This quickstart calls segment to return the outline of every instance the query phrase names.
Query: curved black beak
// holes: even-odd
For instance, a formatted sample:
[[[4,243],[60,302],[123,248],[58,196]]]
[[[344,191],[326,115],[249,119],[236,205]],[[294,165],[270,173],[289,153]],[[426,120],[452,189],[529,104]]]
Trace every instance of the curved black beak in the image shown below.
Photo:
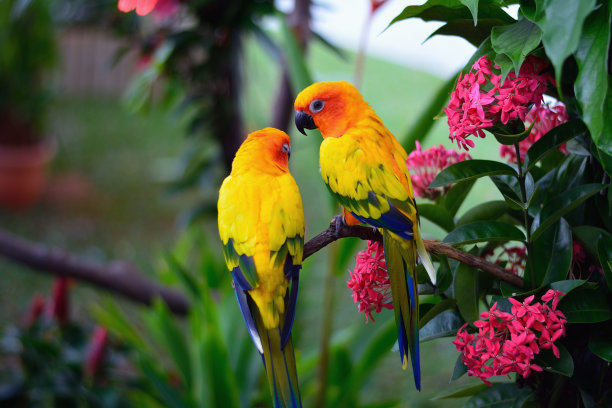
[[[297,128],[302,134],[306,135],[305,129],[316,129],[317,127],[314,122],[313,117],[301,110],[297,110],[295,114],[295,124]]]

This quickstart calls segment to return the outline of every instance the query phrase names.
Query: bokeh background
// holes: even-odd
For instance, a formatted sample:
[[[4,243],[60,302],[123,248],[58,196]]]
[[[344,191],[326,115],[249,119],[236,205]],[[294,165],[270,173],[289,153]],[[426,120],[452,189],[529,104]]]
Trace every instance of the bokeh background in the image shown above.
[[[49,101],[44,130],[45,139],[52,141],[55,153],[48,165],[48,179],[40,196],[33,204],[0,210],[0,227],[13,235],[105,265],[117,260],[128,261],[150,277],[180,288],[167,262],[167,253],[175,254],[199,280],[209,273],[201,270],[202,265],[213,265],[215,273],[223,274],[214,208],[218,186],[226,173],[218,141],[193,121],[203,113],[183,99],[187,91],[166,75],[155,76],[152,87],[142,92],[161,55],[156,38],[169,30],[166,25],[190,25],[190,16],[179,11],[170,22],[154,15],[143,17],[118,12],[115,1],[74,1],[49,3],[53,26],[48,34],[55,36],[56,57],[43,79]],[[384,29],[406,5],[418,2],[388,0],[371,17],[360,90],[399,141],[406,142],[431,101],[466,62],[475,48],[460,38],[438,37],[425,41],[439,25],[409,20]],[[342,361],[359,355],[381,328],[391,325],[392,311],[384,311],[368,324],[356,308],[346,284],[356,251],[365,248],[364,242],[352,242],[339,251],[337,243],[312,256],[304,264],[294,334],[305,405],[316,406],[316,364],[325,342],[332,349],[329,376],[342,378],[351,367]],[[356,61],[371,6],[369,1],[326,0],[312,4],[312,29],[330,44],[311,38],[304,59],[313,81],[354,80]],[[397,350],[388,352],[361,382],[356,397],[364,405],[385,400],[406,401],[409,407],[449,407],[461,405],[462,400],[432,400],[436,391],[448,385],[458,355],[449,337],[422,344],[423,392],[414,391],[410,370],[401,371]],[[283,108],[275,97],[281,87],[282,65],[255,31],[245,31],[241,43],[242,57],[232,68],[241,71],[243,88],[237,99],[243,115],[243,134],[270,125],[275,112]],[[289,127],[292,144],[291,169],[301,190],[304,202],[307,240],[326,228],[337,211],[319,175],[317,152],[320,136],[316,131],[305,137]],[[55,277],[0,256],[0,326],[6,334],[21,324],[35,293],[50,297]],[[144,306],[81,281],[70,283],[70,319],[87,327],[102,323],[110,302],[124,313],[130,326],[146,338],[148,327],[142,320]],[[291,15],[295,5],[291,0],[276,1],[277,11],[252,21],[269,39],[283,43],[283,12]],[[445,116],[435,116],[433,126],[421,143],[424,148],[440,144],[451,148]],[[497,193],[488,179],[479,180],[464,205],[497,198]],[[220,306],[233,318],[239,317],[227,278],[219,278]],[[480,141],[473,158],[497,156],[497,145],[492,138]],[[261,366],[250,350],[249,368],[257,380],[254,387],[266,391]],[[422,229],[425,238],[441,238],[441,230],[424,219]],[[172,367],[172,360],[161,347],[150,346],[160,354],[160,364]],[[206,254],[214,261],[189,263],[193,252]],[[10,357],[2,357],[3,380],[9,377]],[[178,316],[174,323],[187,333],[190,323]],[[246,330],[236,330],[237,342],[248,341]],[[32,53],[41,44],[32,43]],[[326,323],[332,331],[325,333]],[[471,381],[462,377],[461,384]]]

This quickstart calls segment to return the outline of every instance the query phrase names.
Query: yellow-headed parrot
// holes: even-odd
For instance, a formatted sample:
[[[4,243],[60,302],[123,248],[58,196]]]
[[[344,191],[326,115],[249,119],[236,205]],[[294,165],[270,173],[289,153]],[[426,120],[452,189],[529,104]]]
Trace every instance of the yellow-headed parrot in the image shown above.
[[[421,259],[434,285],[436,272],[426,251],[418,228],[419,218],[406,162],[407,154],[392,134],[354,86],[345,81],[316,83],[306,88],[297,96],[294,107],[296,111],[295,122],[299,131],[305,134],[304,129],[319,129],[324,139],[320,147],[320,168],[323,179],[330,191],[343,207],[343,221],[350,225],[365,223],[379,228],[383,236],[384,250],[391,287],[398,334],[398,342],[403,368],[407,367],[407,353],[410,352],[416,388],[420,390],[420,379],[418,289],[416,275],[417,257]]]
[[[266,128],[250,134],[238,150],[232,164],[231,174],[225,179],[219,191],[218,210],[218,226],[226,263],[231,273],[238,302],[252,339],[263,358],[275,407],[301,407],[301,403],[291,333],[296,304],[304,240],[304,219],[302,202],[298,187],[288,168],[288,161],[290,154],[290,140],[287,134],[277,129]]]

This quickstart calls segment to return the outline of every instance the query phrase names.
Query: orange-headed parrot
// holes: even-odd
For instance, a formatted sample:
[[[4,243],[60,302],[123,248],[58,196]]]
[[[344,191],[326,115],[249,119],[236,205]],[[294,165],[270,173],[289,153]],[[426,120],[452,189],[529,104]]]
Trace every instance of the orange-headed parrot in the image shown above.
[[[418,229],[419,219],[406,161],[407,153],[354,86],[344,81],[315,83],[300,92],[295,101],[295,122],[299,131],[305,134],[304,129],[319,129],[324,139],[320,147],[320,168],[324,182],[343,208],[343,221],[350,225],[366,223],[380,229],[383,236],[384,250],[391,287],[398,335],[398,342],[403,369],[407,367],[407,353],[410,352],[416,388],[420,390],[420,379],[418,290],[416,275],[417,257],[421,259],[434,285],[436,272],[426,251]]]
[[[263,358],[275,407],[301,407],[301,403],[291,333],[296,304],[304,240],[304,219],[302,202],[298,187],[288,168],[290,152],[290,140],[287,134],[277,129],[266,128],[250,134],[240,147],[233,161],[231,173],[223,182],[219,192],[218,209],[218,226],[226,263],[231,273],[238,302],[252,339]]]

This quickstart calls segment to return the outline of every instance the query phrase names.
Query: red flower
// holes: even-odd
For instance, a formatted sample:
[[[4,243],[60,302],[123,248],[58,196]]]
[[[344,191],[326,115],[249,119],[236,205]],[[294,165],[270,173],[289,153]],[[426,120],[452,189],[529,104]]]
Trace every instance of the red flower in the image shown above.
[[[410,172],[410,176],[415,195],[418,197],[434,200],[442,193],[450,187],[440,188],[427,188],[431,183],[438,173],[447,167],[457,162],[466,160],[471,158],[468,153],[464,152],[459,153],[451,149],[445,149],[442,145],[438,146],[434,146],[423,151],[419,142],[416,140],[416,150],[412,151],[408,157],[406,163]]]
[[[88,352],[85,363],[85,372],[88,378],[94,378],[99,377],[107,349],[109,338],[109,333],[107,328],[101,326],[97,326],[94,331],[91,339]]]
[[[372,311],[381,312],[383,308],[392,309],[390,285],[382,243],[368,241],[366,250],[358,253],[356,260],[356,265],[354,271],[350,273],[351,279],[347,282],[347,286],[353,291],[353,301],[358,304],[358,310],[366,315],[366,323],[370,320],[375,321],[372,315]]]
[[[511,314],[497,310],[497,302],[492,306],[489,312],[480,313],[481,320],[473,322],[479,332],[471,334],[466,331],[467,323],[458,330],[456,338],[453,342],[458,351],[462,352],[462,359],[468,370],[468,375],[479,377],[487,386],[492,384],[486,379],[495,375],[507,375],[514,371],[525,378],[533,371],[542,371],[542,368],[532,362],[541,349],[551,349],[554,355],[559,358],[560,352],[554,342],[565,334],[565,317],[561,311],[556,310],[560,297],[564,294],[559,291],[549,290],[541,298],[545,303],[533,303],[534,295],[530,296],[522,302],[509,298],[511,305]],[[552,300],[552,309],[547,303]]]
[[[68,322],[70,313],[69,306],[69,296],[68,292],[71,280],[67,277],[59,277],[55,279],[53,290],[53,294],[50,312],[50,315],[55,318],[60,325],[66,324]]]
[[[472,135],[485,138],[483,130],[492,127],[496,122],[500,121],[504,124],[511,120],[519,119],[525,120],[530,104],[540,105],[548,81],[553,81],[551,76],[541,72],[548,66],[547,62],[536,57],[528,56],[520,69],[518,77],[513,71],[509,73],[503,83],[501,83],[501,74],[496,74],[493,69],[499,70],[485,55],[478,60],[466,75],[460,75],[455,90],[451,93],[449,105],[443,110],[447,114],[451,140],[455,140],[459,147],[467,150],[475,145],[473,141],[467,138]]]
[[[149,14],[155,7],[158,1],[159,0],[118,0],[118,9],[123,12],[129,12],[135,10],[138,15],[143,16]]]
[[[370,13],[373,14],[377,11],[377,9],[383,5],[388,1],[386,0],[370,0],[371,6]]]
[[[522,162],[526,153],[532,145],[544,135],[554,128],[568,121],[566,109],[564,104],[559,103],[551,107],[549,104],[543,104],[539,106],[534,105],[525,118],[526,123],[525,126],[528,127],[533,123],[533,127],[528,137],[519,143],[519,149]],[[517,163],[515,146],[503,145],[500,148],[500,156],[510,162]],[[565,143],[558,148],[566,155]]]

